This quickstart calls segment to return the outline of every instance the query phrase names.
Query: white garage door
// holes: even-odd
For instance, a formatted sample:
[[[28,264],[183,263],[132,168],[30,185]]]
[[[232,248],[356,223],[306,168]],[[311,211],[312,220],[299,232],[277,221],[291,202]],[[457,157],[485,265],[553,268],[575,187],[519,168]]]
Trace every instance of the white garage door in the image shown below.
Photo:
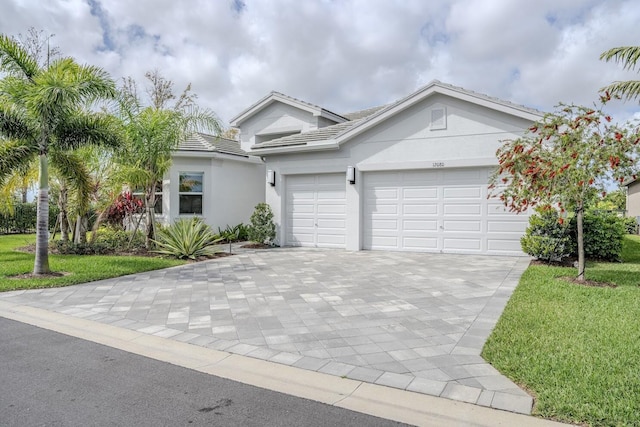
[[[364,222],[363,245],[366,249],[421,251],[451,253],[461,253],[521,255],[520,240],[528,223],[528,216],[523,214],[518,215],[508,212],[497,199],[487,199],[487,184],[490,171],[489,167],[468,169],[438,169],[396,172],[371,172],[364,175]]]
[[[345,174],[319,174],[317,175],[291,175],[286,177],[286,223],[285,244],[295,246],[328,247],[345,248],[346,202],[345,193],[346,181]]]

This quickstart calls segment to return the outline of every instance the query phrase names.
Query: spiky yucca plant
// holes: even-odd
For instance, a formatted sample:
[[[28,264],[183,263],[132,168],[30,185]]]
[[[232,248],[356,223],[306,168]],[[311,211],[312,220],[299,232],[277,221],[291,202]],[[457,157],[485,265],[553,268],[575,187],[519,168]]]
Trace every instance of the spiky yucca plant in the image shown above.
[[[194,260],[202,256],[208,256],[218,252],[213,246],[222,240],[215,235],[207,224],[206,224],[199,218],[194,217],[190,219],[181,219],[165,229],[158,231],[158,239],[153,241],[157,246],[156,253],[174,256],[180,259],[188,258]]]

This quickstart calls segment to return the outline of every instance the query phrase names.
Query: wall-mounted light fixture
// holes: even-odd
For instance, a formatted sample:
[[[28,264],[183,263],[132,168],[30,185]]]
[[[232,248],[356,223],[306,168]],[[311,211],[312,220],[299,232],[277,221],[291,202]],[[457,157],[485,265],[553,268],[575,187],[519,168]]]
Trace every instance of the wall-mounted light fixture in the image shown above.
[[[267,173],[267,178],[266,180],[267,182],[270,186],[274,187],[276,182],[275,179],[275,171],[273,170],[268,170]]]
[[[356,181],[355,174],[355,167],[353,166],[348,166],[347,169],[346,176],[346,180],[351,184],[355,184],[355,179]]]

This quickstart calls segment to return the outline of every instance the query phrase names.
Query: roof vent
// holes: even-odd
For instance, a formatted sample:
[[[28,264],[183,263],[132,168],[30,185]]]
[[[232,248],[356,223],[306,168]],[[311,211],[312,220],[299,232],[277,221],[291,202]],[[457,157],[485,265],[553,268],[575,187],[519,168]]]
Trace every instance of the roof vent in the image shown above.
[[[435,130],[446,129],[447,124],[446,121],[446,111],[445,107],[436,107],[431,110],[431,124],[430,129]]]

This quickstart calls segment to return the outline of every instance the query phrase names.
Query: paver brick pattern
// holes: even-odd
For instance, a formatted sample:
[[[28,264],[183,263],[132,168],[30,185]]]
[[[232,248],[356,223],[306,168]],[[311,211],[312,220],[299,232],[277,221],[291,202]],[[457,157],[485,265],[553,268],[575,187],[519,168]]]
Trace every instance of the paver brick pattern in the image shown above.
[[[528,262],[528,258],[365,251],[356,252],[299,248],[280,248],[260,251],[247,251],[214,260],[70,287],[3,293],[0,298],[127,328],[154,335],[303,368],[404,389],[520,412],[530,413],[532,399],[479,357],[481,349]]]

